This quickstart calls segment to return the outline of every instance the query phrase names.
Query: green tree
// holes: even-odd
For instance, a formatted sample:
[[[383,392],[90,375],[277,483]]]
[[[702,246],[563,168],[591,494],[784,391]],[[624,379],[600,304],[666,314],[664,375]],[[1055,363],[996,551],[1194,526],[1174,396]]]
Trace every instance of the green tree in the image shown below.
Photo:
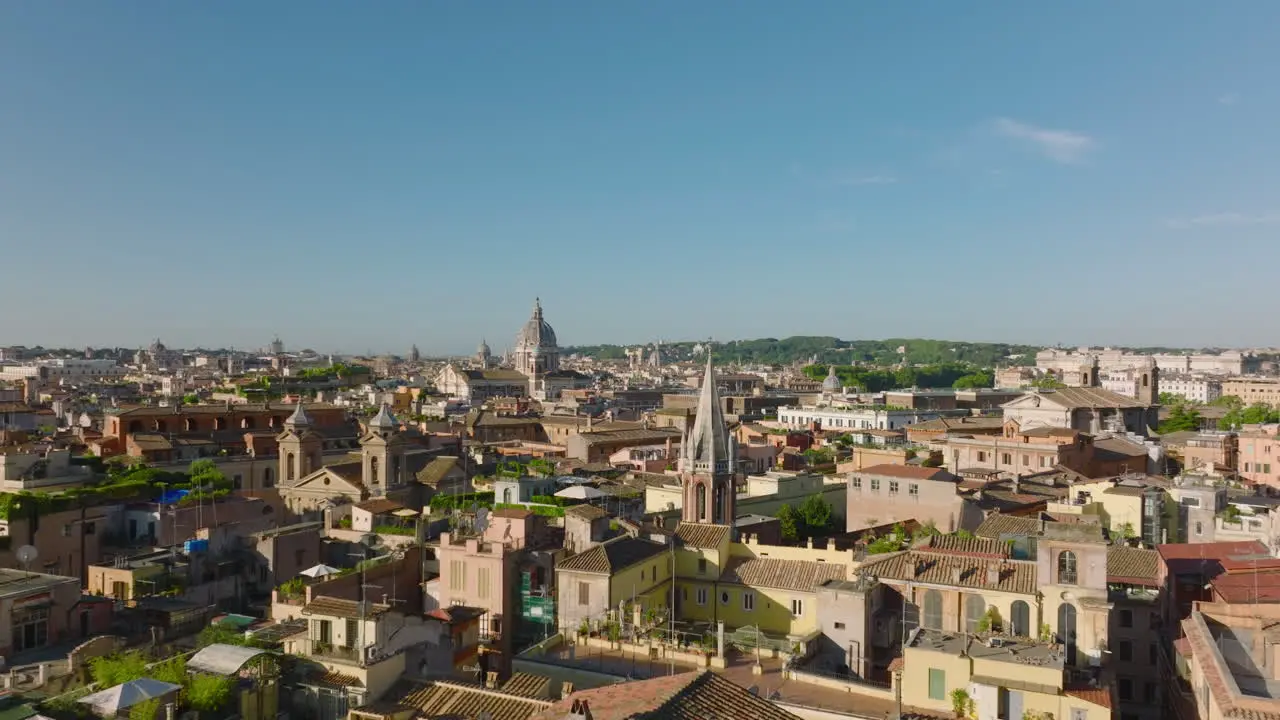
[[[183,396],[182,401],[183,405],[194,405],[199,404],[200,399],[197,394],[191,393]]]
[[[965,389],[988,388],[993,387],[994,381],[992,374],[986,372],[980,371],[962,376],[954,381],[952,386],[957,389]]]
[[[833,505],[826,501],[822,494],[818,493],[808,497],[801,505],[799,509],[799,515],[804,526],[803,533],[806,537],[823,533],[830,529],[833,513]]]
[[[187,678],[186,656],[176,656],[154,666],[146,671],[146,677],[162,681],[180,685],[184,684]]]
[[[1201,429],[1202,417],[1197,409],[1187,407],[1185,404],[1179,403],[1173,406],[1168,417],[1160,425],[1158,429],[1161,434],[1165,434],[1183,431],[1195,431]]]
[[[1047,374],[1046,375],[1032,382],[1030,386],[1041,389],[1057,389],[1067,387],[1053,375]]]
[[[144,677],[146,673],[147,660],[139,651],[130,651],[106,656],[95,657],[90,660],[90,670],[94,681],[100,688],[105,689],[127,682]]]
[[[189,676],[186,691],[187,701],[193,709],[204,712],[210,712],[222,708],[230,699],[235,683],[235,678],[223,676],[199,673]]]
[[[1158,402],[1163,405],[1174,405],[1186,402],[1186,399],[1180,396],[1167,392],[1160,392],[1158,396]]]
[[[1280,412],[1268,405],[1261,403],[1256,403],[1246,407],[1236,406],[1231,408],[1219,421],[1219,429],[1234,429],[1244,425],[1263,424],[1280,422]]]
[[[129,708],[128,716],[129,720],[156,720],[160,709],[160,699],[154,698],[137,703]]]
[[[788,504],[784,503],[778,510],[775,516],[778,519],[782,538],[787,541],[794,541],[799,539],[799,527],[800,519],[795,510]]]

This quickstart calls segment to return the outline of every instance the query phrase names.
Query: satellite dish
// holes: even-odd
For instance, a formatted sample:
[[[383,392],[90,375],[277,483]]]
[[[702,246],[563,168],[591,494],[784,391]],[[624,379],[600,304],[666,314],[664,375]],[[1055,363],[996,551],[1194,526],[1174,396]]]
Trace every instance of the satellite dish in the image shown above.
[[[28,569],[30,563],[37,559],[38,555],[38,551],[36,547],[31,545],[22,545],[16,552],[16,556],[19,561],[23,565],[24,569]]]
[[[476,516],[474,524],[474,528],[476,532],[483,533],[488,526],[489,520],[489,510],[485,508],[479,508],[476,512]]]

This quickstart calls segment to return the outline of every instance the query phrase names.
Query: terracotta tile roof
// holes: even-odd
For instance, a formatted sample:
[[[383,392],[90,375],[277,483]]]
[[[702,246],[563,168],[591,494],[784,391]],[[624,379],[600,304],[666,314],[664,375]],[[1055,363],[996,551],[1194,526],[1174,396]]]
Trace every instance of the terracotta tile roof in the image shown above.
[[[1111,690],[1105,687],[1093,688],[1086,687],[1082,688],[1069,688],[1064,690],[1064,694],[1084,701],[1094,705],[1109,709],[1113,709],[1113,704]]]
[[[624,536],[593,547],[585,552],[564,559],[557,564],[557,570],[561,569],[606,574],[612,573],[648,559],[667,550],[665,546],[647,539]]]
[[[547,697],[550,683],[549,678],[524,672],[515,672],[500,689],[503,693],[525,697],[536,698]]]
[[[994,590],[1031,595],[1038,593],[1036,562],[1015,560],[1000,560],[936,552],[926,549],[907,551],[890,555],[881,559],[869,559],[858,571],[884,580],[916,582],[947,586]],[[999,580],[993,585],[988,583],[988,569],[999,569]]]
[[[357,677],[343,674],[331,671],[312,676],[307,679],[306,684],[316,685],[333,688],[352,687],[364,687],[363,682]]]
[[[956,432],[992,430],[999,430],[1003,428],[1004,421],[1002,417],[962,417],[958,418],[939,418],[906,426],[906,431],[935,431]]]
[[[405,697],[402,704],[420,709],[423,715],[430,718],[442,717],[471,719],[487,712],[493,720],[526,720],[551,706],[550,702],[487,689],[477,685],[455,682],[438,681]]]
[[[1100,388],[1086,387],[1058,388],[1050,390],[1039,390],[1036,394],[1045,402],[1065,408],[1144,408],[1148,406],[1132,398]],[[1005,407],[1020,405],[1022,398],[1009,402]]]
[[[587,504],[581,504],[570,507],[565,510],[565,515],[580,518],[586,520],[594,520],[603,518],[609,515],[603,508]]]
[[[921,550],[925,549],[960,556],[983,557],[997,559],[1002,558],[1006,555],[1004,545],[996,540],[980,537],[963,537],[956,535],[936,535],[928,537],[926,544],[917,548]]]
[[[405,506],[398,502],[387,498],[378,498],[356,504],[355,507],[375,515],[391,513],[397,510],[405,509]]]
[[[416,473],[416,479],[419,483],[431,486],[437,486],[449,472],[459,467],[459,458],[452,456],[443,456],[435,458]]]
[[[529,720],[564,720],[576,702],[587,703],[592,720],[706,720],[710,718],[750,718],[754,720],[798,720],[797,716],[786,711],[766,699],[756,696],[729,680],[709,671],[703,670],[633,682],[622,683],[573,693]]]
[[[1135,585],[1156,586],[1160,563],[1160,556],[1156,550],[1134,548],[1122,545],[1108,547],[1107,560],[1107,581]]]
[[[717,548],[729,535],[732,529],[729,525],[724,525],[688,522],[680,522],[674,532],[684,546],[696,548]]]
[[[790,560],[762,557],[730,557],[720,577],[720,582],[739,584],[749,586],[804,591],[813,591],[815,587],[829,580],[845,580],[848,576],[848,567],[844,564],[797,560]]]
[[[303,608],[303,615],[322,615],[356,619],[361,616],[360,607],[356,601],[322,596],[315,598]],[[375,617],[389,611],[389,606],[369,602],[365,612],[365,617]]]
[[[659,443],[669,440],[678,440],[681,436],[680,430],[673,428],[654,428],[648,429],[641,428],[635,429],[602,430],[579,433],[578,438],[587,446],[617,443],[641,444],[646,442]]]
[[[856,471],[857,475],[869,476],[873,475],[887,477],[922,480],[958,481],[958,477],[943,469],[918,466],[887,464],[879,464]]]
[[[1039,534],[1040,522],[1036,517],[1015,516],[1003,513],[993,513],[986,518],[973,533],[977,536],[985,538],[998,539],[1003,535],[1033,536]]]

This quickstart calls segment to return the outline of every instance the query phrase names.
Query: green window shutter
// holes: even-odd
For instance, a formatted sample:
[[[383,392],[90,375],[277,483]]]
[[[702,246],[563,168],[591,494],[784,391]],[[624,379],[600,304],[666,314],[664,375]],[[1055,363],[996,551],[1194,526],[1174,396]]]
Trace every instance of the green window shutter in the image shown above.
[[[928,672],[928,677],[929,687],[928,691],[930,699],[937,700],[946,700],[946,692],[945,671],[940,669],[934,669],[930,668]]]

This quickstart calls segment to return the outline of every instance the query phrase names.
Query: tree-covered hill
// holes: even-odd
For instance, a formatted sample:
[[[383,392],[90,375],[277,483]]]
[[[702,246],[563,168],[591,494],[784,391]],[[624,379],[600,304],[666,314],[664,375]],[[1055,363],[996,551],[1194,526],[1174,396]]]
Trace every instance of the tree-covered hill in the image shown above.
[[[759,363],[777,365],[808,361],[814,357],[819,364],[832,363],[840,365],[893,365],[904,361],[903,348],[907,364],[960,364],[981,367],[1017,365],[1033,365],[1038,346],[906,338],[848,341],[826,336],[796,336],[782,339],[769,338],[730,341],[715,344],[715,352],[718,363]],[[625,359],[625,347],[614,345],[567,347],[566,353],[577,353],[604,359]],[[693,359],[693,349],[699,341],[664,343],[664,354],[670,360]]]

